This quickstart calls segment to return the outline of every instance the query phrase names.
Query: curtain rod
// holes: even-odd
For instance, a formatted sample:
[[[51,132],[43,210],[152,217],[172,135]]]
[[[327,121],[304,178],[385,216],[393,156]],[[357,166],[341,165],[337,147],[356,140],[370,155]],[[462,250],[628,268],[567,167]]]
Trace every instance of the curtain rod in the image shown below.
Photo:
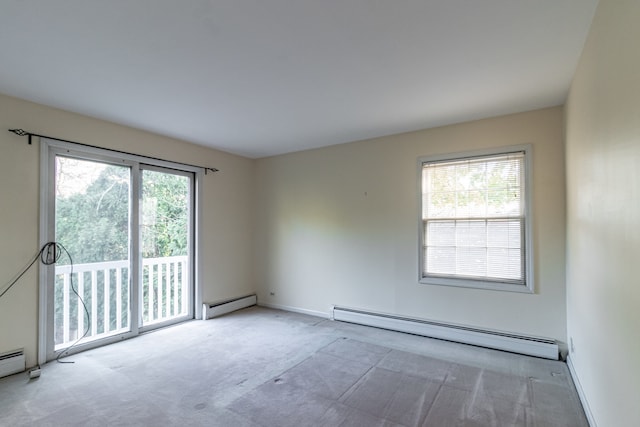
[[[28,136],[28,144],[31,145],[33,136],[50,139],[57,141],[75,144],[87,147],[100,149],[122,154],[132,155],[153,160],[169,162],[181,165],[199,168],[204,170],[205,176],[210,171],[214,173],[219,171],[219,169],[215,168],[197,165],[181,162],[176,162],[150,156],[141,155],[134,153],[118,150],[101,147],[83,143],[80,143],[68,140],[33,133],[25,131],[22,129],[9,129],[8,131],[20,136]]]

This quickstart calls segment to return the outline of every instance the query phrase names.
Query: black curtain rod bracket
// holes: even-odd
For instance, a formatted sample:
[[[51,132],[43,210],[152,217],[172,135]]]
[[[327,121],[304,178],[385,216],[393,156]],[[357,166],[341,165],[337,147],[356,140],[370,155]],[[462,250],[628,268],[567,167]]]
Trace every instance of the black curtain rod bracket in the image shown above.
[[[32,145],[32,134],[26,132],[22,129],[9,129],[10,132],[14,133],[19,136],[28,136],[28,144],[31,145]]]
[[[32,136],[54,140],[57,141],[70,143],[87,147],[100,149],[122,154],[132,155],[153,160],[169,162],[181,165],[199,168],[204,170],[205,175],[207,175],[209,171],[214,173],[219,171],[219,169],[215,168],[179,162],[148,156],[141,155],[124,151],[105,148],[83,143],[80,143],[68,140],[32,133],[26,131],[22,129],[9,129],[8,131],[20,136],[28,136],[28,144],[32,145]]]

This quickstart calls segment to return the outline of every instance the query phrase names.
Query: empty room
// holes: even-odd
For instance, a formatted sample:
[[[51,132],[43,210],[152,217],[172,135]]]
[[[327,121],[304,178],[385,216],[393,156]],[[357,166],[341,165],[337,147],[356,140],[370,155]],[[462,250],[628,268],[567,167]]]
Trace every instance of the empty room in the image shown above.
[[[419,1],[147,0],[112,2],[70,0],[0,0],[0,269],[0,425],[15,426],[486,426],[636,427],[640,421],[640,293],[635,268],[640,252],[640,7],[638,0],[423,0]]]

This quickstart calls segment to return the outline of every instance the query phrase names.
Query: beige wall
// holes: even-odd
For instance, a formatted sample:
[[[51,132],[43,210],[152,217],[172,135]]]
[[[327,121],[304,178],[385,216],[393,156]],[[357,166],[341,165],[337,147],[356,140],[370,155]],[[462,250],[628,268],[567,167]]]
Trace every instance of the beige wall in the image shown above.
[[[640,419],[640,284],[638,272],[640,257],[640,48],[640,3],[636,0],[601,0],[594,19],[571,89],[566,109],[567,195],[567,298],[568,334],[573,340],[575,350],[570,356],[595,421],[600,426],[637,426]]]
[[[360,308],[554,338],[564,342],[566,338],[565,297],[565,211],[563,137],[563,110],[558,107],[387,137],[257,160],[255,177],[257,215],[255,222],[255,280],[261,302],[327,314],[331,304]],[[418,231],[417,160],[419,156],[466,151],[526,143],[533,143],[534,186],[535,294],[526,294],[418,284]]]
[[[0,95],[0,264],[0,284],[2,288],[19,272],[38,250],[39,192],[39,145],[29,146],[26,140],[6,131],[11,128],[23,128],[28,131],[89,144],[177,161],[218,167],[222,172],[206,175],[203,180],[201,244],[203,297],[205,301],[242,295],[253,291],[250,270],[252,255],[250,225],[252,220],[251,197],[254,161],[172,139]],[[37,268],[32,268],[0,301],[0,352],[25,347],[28,367],[36,364],[38,302]]]

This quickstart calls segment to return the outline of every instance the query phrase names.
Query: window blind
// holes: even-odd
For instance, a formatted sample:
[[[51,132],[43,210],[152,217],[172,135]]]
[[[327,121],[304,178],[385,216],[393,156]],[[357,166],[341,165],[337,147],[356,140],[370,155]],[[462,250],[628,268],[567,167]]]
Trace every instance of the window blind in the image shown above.
[[[524,193],[524,152],[511,153],[444,161],[425,162],[422,166],[422,175],[423,265],[422,276],[469,278],[480,280],[525,284],[524,241],[525,218]]]

